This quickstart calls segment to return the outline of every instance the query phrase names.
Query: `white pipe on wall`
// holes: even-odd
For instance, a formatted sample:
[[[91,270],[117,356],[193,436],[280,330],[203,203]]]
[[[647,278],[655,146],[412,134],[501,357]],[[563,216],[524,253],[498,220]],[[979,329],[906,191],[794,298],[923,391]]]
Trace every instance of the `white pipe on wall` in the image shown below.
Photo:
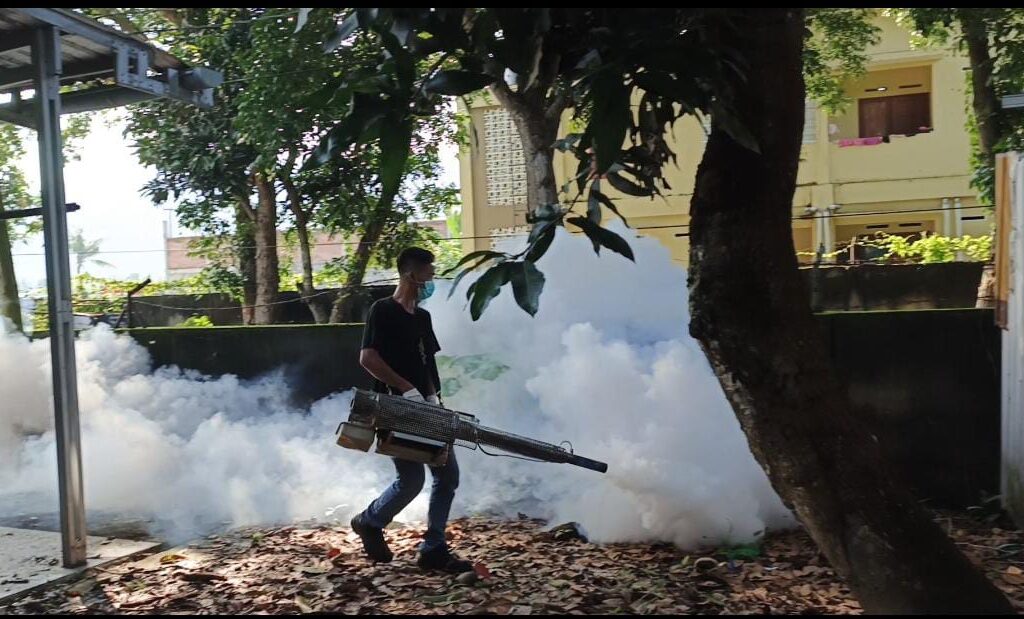
[[[963,237],[963,230],[962,210],[961,198],[955,198],[954,201],[953,216],[955,220],[954,228],[956,232],[956,237]]]
[[[943,222],[943,234],[950,237],[953,233],[953,228],[950,207],[951,209],[951,204],[949,198],[943,198],[941,204],[942,204]]]

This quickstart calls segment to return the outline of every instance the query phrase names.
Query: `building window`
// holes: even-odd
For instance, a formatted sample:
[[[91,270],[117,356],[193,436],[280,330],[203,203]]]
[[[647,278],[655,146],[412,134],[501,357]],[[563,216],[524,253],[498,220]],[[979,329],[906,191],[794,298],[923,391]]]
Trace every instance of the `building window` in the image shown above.
[[[859,138],[886,137],[893,135],[913,135],[931,130],[931,106],[929,93],[912,94],[859,99]]]

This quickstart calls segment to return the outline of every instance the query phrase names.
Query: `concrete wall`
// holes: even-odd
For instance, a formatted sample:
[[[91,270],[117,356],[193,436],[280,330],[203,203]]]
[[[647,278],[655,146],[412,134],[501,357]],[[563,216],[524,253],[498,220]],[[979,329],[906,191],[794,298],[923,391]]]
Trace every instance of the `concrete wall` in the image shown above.
[[[356,386],[366,388],[372,386],[372,380],[357,362],[364,325],[360,324],[191,328],[152,328],[123,330],[149,351],[154,367],[170,365],[197,370],[208,375],[234,374],[243,379],[253,378],[282,368],[287,381],[293,391],[292,398],[296,405],[306,405],[329,394]]]
[[[886,453],[917,490],[920,497],[940,504],[964,507],[975,504],[983,491],[995,494],[999,485],[999,336],[990,310],[937,310],[925,311],[821,314],[820,319],[831,353],[859,414],[879,438]],[[287,326],[201,329],[134,329],[129,334],[149,350],[156,366],[172,364],[214,375],[231,373],[248,379],[283,366],[297,403],[307,403],[339,390],[370,385],[370,378],[357,363],[362,324],[319,326]]]
[[[951,308],[974,308],[984,264],[963,262],[920,265],[887,265],[825,266],[818,269],[806,268],[801,271],[811,295],[811,305],[819,311],[842,311]],[[174,327],[191,316],[208,315],[215,326],[241,325],[241,312],[238,302],[225,294],[204,294],[200,295],[168,295],[136,297],[132,311],[132,327]],[[294,301],[281,305],[280,324],[312,324],[313,318],[306,305],[300,302],[297,292],[280,292],[280,301]],[[367,296],[362,305],[362,317],[373,300],[392,294],[394,286],[366,286]],[[208,311],[196,308],[217,308]]]
[[[909,309],[970,308],[976,307],[979,285],[985,264],[977,262],[954,262],[933,264],[833,266],[800,269],[811,295],[811,306],[817,311],[863,311]]]
[[[855,408],[878,438],[886,454],[917,490],[918,496],[939,505],[965,506],[976,505],[981,493],[998,494],[999,482],[1000,426],[999,407],[1000,341],[991,310],[936,310],[825,314],[820,316],[829,341],[831,356],[848,389]]]
[[[226,294],[213,293],[193,295],[165,295],[136,297],[132,307],[132,327],[174,327],[192,316],[209,316],[215,326],[242,325],[242,316],[239,302]],[[312,324],[314,320],[312,314],[297,292],[283,291],[278,294],[278,300],[284,302],[279,307],[279,324]],[[394,294],[394,285],[363,286],[365,297],[358,310],[363,319],[374,300]],[[321,292],[337,292],[337,289],[325,289]]]

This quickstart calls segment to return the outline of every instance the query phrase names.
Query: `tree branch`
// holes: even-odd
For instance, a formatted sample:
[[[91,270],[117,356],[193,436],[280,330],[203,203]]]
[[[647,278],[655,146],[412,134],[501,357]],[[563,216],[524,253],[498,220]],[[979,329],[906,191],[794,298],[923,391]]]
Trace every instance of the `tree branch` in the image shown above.
[[[250,199],[251,199],[250,195],[244,195],[240,193],[236,196],[238,206],[249,219],[250,221],[255,223],[256,219],[256,214],[251,205]],[[254,182],[253,175],[250,175],[249,180],[250,183]]]
[[[523,103],[518,93],[512,91],[501,76],[497,81],[490,85],[489,89],[501,105],[517,113],[522,112]]]
[[[172,9],[160,9],[159,14],[165,19],[170,22],[176,27],[182,27],[184,24],[183,16],[176,9],[170,8]]]
[[[297,223],[306,224],[308,217],[301,204],[301,196],[291,176],[291,172],[293,167],[296,156],[295,150],[292,149],[286,166],[278,175],[285,189],[289,202],[290,207],[297,220]]]
[[[550,123],[557,123],[561,120],[561,116],[570,103],[570,98],[565,90],[557,90],[550,100],[550,102],[545,111],[545,120]]]

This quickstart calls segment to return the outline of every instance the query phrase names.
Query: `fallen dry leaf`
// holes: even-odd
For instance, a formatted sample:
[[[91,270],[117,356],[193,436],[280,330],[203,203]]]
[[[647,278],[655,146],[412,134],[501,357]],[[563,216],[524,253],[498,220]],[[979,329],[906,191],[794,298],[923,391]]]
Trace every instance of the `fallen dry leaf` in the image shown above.
[[[475,583],[463,584],[451,575],[421,572],[415,565],[416,550],[423,533],[423,526],[392,526],[385,531],[396,560],[376,566],[365,559],[358,537],[347,528],[305,524],[297,528],[245,527],[193,545],[209,555],[196,569],[174,550],[159,565],[127,563],[109,568],[98,584],[72,583],[85,593],[70,596],[62,586],[40,590],[12,603],[0,604],[0,614],[293,614],[297,613],[438,615],[443,614],[556,614],[587,615],[617,613],[684,614],[858,614],[862,611],[845,583],[833,572],[807,535],[800,531],[766,532],[758,556],[729,561],[727,549],[693,548],[684,551],[667,544],[593,544],[580,539],[559,539],[542,533],[547,523],[533,519],[503,520],[475,516],[452,521],[453,548],[473,560]],[[997,535],[990,524],[947,513],[965,551],[1006,593],[1018,610],[1024,610],[1024,586],[1015,583],[1024,576],[1017,564],[1024,566],[1024,534],[1001,525]]]

